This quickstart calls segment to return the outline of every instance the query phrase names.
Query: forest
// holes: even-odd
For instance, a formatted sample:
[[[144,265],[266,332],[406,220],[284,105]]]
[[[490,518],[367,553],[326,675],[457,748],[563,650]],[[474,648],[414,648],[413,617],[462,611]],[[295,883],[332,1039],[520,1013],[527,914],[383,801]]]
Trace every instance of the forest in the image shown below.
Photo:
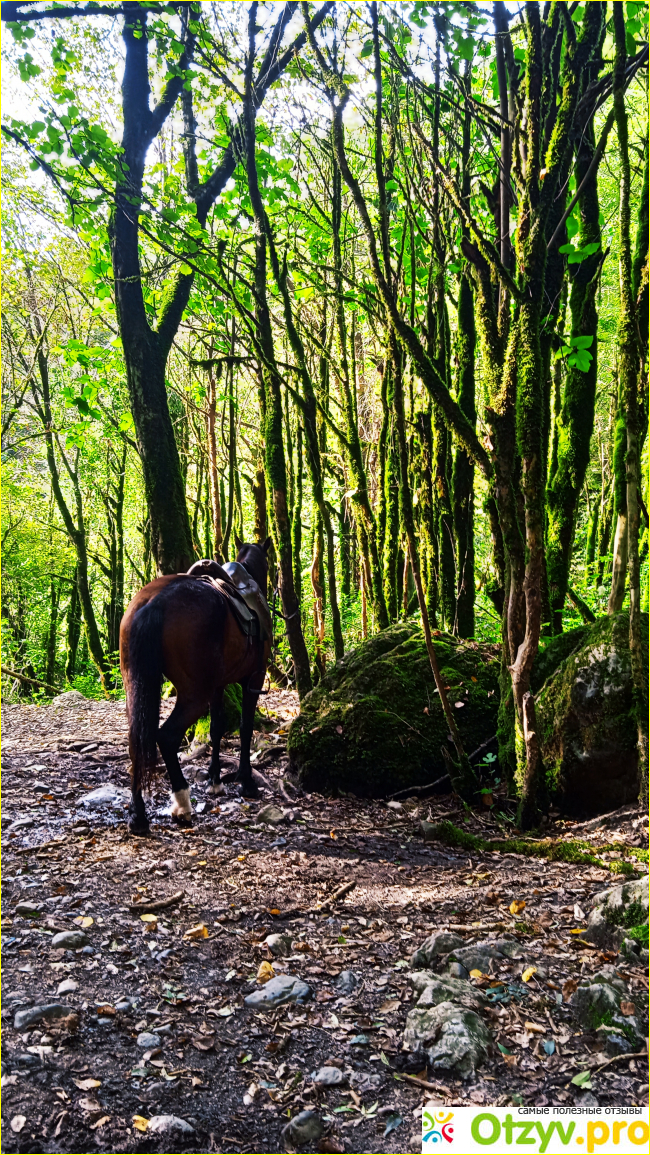
[[[2,682],[5,702],[39,702],[72,687],[90,698],[122,696],[117,654],[120,619],[132,595],[155,575],[185,571],[196,558],[234,559],[238,541],[273,539],[268,598],[280,612],[269,675],[304,698],[345,654],[398,621],[419,621],[453,745],[452,782],[467,797],[473,777],[435,655],[435,637],[500,644],[498,755],[502,771],[518,788],[521,826],[535,823],[544,777],[530,683],[534,660],[551,641],[575,626],[627,611],[642,798],[648,795],[648,694],[641,619],[648,606],[647,389],[648,301],[648,11],[644,3],[415,3],[103,3],[38,5],[3,3]]]
[[[534,1118],[545,1149],[642,1151],[650,1133],[648,1110],[648,2],[288,0],[2,2],[2,202],[2,1151],[13,1153],[295,1152],[382,1155],[438,1150],[469,1121],[496,1154],[528,1142]],[[239,559],[267,593],[240,630],[226,588],[202,579]]]

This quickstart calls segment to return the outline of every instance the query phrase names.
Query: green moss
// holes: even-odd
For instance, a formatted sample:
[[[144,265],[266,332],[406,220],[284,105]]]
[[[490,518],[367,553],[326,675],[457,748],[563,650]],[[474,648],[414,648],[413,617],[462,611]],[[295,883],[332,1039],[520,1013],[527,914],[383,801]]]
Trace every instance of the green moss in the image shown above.
[[[644,923],[629,928],[628,937],[640,942],[647,948],[649,945],[649,928],[648,923]]]
[[[543,646],[543,640],[535,660],[531,677],[531,691],[536,695],[548,677],[554,674],[560,665],[576,648],[582,644],[590,628],[585,625],[569,630],[550,639]]]
[[[301,713],[290,728],[288,746],[292,766],[306,788],[326,792],[343,791],[361,796],[381,796],[411,786],[426,784],[445,774],[446,766],[440,750],[443,745],[451,752],[447,723],[440,705],[420,624],[411,619],[385,629],[346,655],[301,702]],[[466,752],[470,753],[495,733],[498,704],[498,662],[496,648],[469,642],[461,644],[440,632],[433,642],[445,682],[452,688],[449,695]]]
[[[474,851],[498,851],[502,853],[513,853],[531,857],[542,857],[550,860],[578,864],[590,864],[602,867],[606,865],[598,855],[614,848],[610,846],[594,848],[590,842],[580,840],[555,841],[550,839],[538,841],[524,838],[496,839],[483,839],[457,827],[450,821],[446,820],[427,829],[427,841],[437,840],[446,845]],[[614,873],[635,873],[632,864],[616,862],[609,864],[609,869]],[[634,914],[635,920],[644,913],[642,908]],[[621,850],[620,844],[616,844],[616,849]],[[634,908],[641,904],[633,904]]]
[[[604,916],[607,922],[611,924],[627,928],[636,927],[645,922],[647,915],[646,909],[639,900],[614,908],[605,905],[604,912]],[[625,887],[623,887],[623,895],[625,899]]]

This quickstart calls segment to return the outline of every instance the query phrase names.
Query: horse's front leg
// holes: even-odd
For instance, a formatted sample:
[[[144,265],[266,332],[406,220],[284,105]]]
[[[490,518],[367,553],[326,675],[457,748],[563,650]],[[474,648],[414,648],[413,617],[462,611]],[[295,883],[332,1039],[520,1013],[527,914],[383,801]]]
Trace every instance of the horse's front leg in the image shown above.
[[[260,795],[252,776],[250,760],[250,746],[253,732],[256,707],[259,695],[249,689],[250,678],[246,678],[241,682],[242,690],[242,710],[240,726],[240,733],[241,745],[238,777],[244,797],[256,798]]]
[[[172,791],[172,818],[182,825],[191,825],[192,813],[189,785],[183,774],[178,759],[178,752],[187,728],[198,719],[202,711],[200,706],[195,708],[190,704],[177,702],[175,708],[158,732],[158,745],[167,769]]]
[[[224,687],[215,692],[215,694],[210,705],[210,733],[212,748],[212,754],[209,768],[210,782],[209,793],[216,793],[224,789],[220,786],[220,745],[226,726],[226,719],[224,707]]]

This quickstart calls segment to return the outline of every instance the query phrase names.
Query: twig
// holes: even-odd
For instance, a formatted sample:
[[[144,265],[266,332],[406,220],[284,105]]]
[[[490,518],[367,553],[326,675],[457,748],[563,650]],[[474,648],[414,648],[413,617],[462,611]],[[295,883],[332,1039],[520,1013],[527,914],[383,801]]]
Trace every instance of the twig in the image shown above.
[[[440,1084],[432,1083],[417,1076],[406,1074],[402,1074],[401,1077],[422,1087],[427,1090],[435,1091],[439,1091],[451,1097],[453,1093],[450,1089]]]
[[[648,1052],[637,1052],[639,1053],[627,1054],[619,1054],[611,1058],[594,1071],[591,1074],[598,1074],[607,1067],[616,1062],[623,1059],[627,1060],[634,1059],[643,1059],[648,1060]]]
[[[337,901],[355,888],[357,882],[353,880],[344,884],[335,891],[330,897],[326,899],[320,904],[313,908],[316,911],[321,911],[332,904]]]
[[[179,902],[184,896],[185,892],[183,890],[176,893],[171,897],[166,899],[148,902],[134,903],[130,905],[129,909],[131,912],[152,913],[163,910]]]
[[[406,797],[414,795],[420,795],[432,790],[446,782],[450,781],[449,774],[444,774],[443,776],[431,783],[422,786],[405,788],[389,796],[390,800],[396,799],[402,796]]]
[[[60,846],[65,842],[65,838],[57,838],[36,846],[20,847],[16,847],[8,846],[6,849],[18,854],[36,853],[49,847]]]
[[[208,748],[209,743],[203,743],[187,753],[179,756],[179,763],[182,765],[186,765],[203,756]]]

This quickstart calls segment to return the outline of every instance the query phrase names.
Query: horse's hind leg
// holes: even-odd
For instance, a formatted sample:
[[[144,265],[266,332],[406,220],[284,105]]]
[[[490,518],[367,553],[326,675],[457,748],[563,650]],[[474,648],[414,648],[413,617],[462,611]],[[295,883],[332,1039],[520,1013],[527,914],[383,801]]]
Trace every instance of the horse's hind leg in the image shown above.
[[[224,687],[217,690],[210,704],[210,733],[212,748],[212,755],[209,770],[211,784],[210,791],[214,792],[220,781],[220,744],[226,728],[226,719],[224,707]]]
[[[254,725],[255,712],[259,694],[249,691],[249,677],[241,681],[242,689],[242,710],[240,728],[241,750],[238,777],[244,797],[254,798],[258,797],[259,792],[252,776],[250,760],[250,747]]]
[[[192,815],[192,808],[188,783],[183,774],[178,759],[178,753],[187,728],[201,716],[204,708],[191,700],[187,702],[178,701],[171,714],[158,731],[158,745],[167,769],[172,790],[172,817],[182,823],[190,823]]]

